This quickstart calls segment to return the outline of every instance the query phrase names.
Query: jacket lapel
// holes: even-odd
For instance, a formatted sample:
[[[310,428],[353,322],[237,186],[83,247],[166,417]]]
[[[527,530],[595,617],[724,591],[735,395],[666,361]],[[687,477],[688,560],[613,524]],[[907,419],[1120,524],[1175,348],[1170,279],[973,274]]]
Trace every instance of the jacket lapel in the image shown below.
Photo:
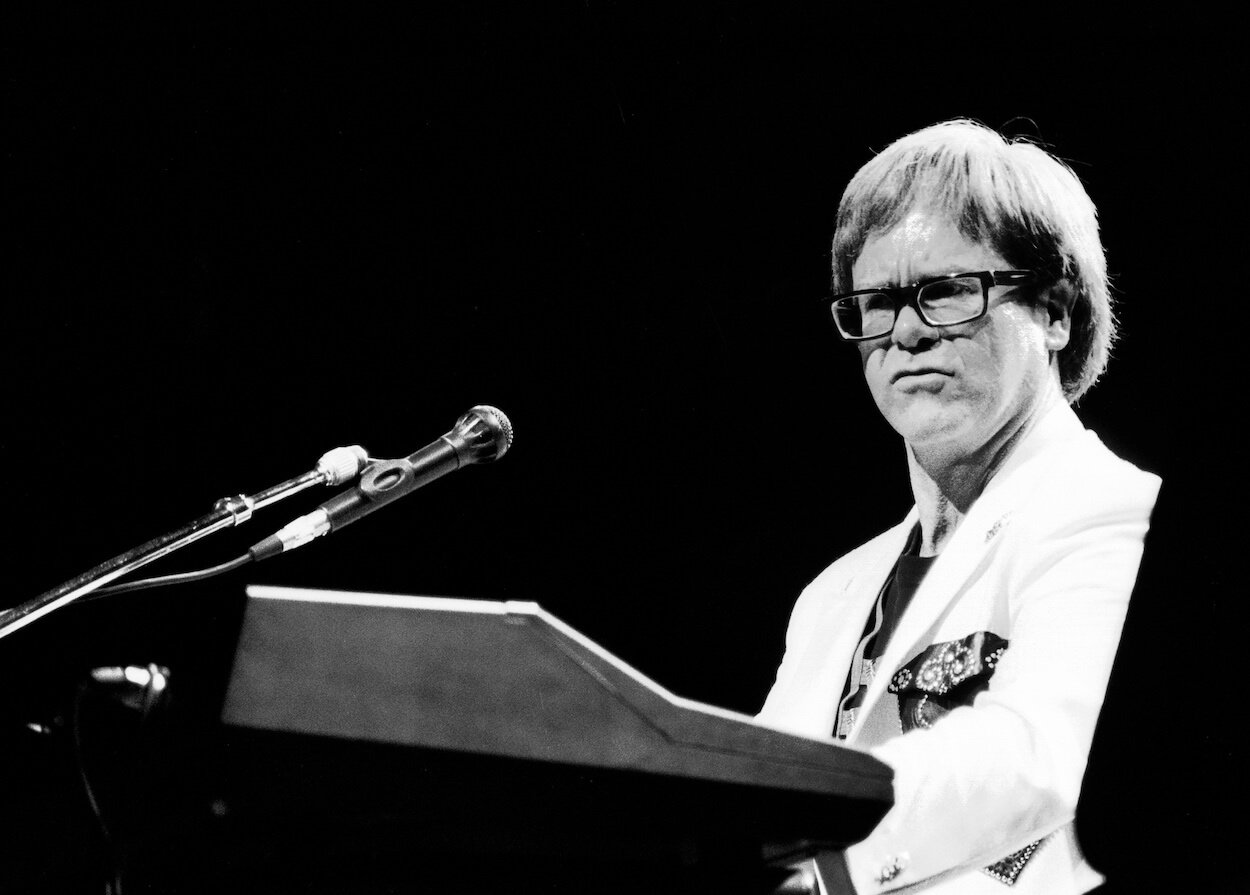
[[[914,507],[904,520],[881,537],[880,548],[846,584],[846,602],[840,607],[831,607],[843,621],[837,625],[835,639],[830,650],[830,664],[833,669],[836,686],[835,704],[839,699],[846,680],[847,673],[881,589],[907,542],[909,535],[917,520],[917,514]]]
[[[879,590],[904,545],[916,517],[914,511],[903,522],[879,536],[851,576],[824,582],[817,580],[810,585],[818,591],[819,609],[806,625],[803,652],[791,677],[796,685],[772,694],[761,715],[769,723],[809,736],[826,738],[831,735],[848,671]]]
[[[862,718],[866,718],[876,709],[887,689],[893,672],[933,639],[929,635],[947,609],[992,553],[992,548],[1009,520],[1004,518],[987,542],[987,529],[978,517],[986,515],[975,512],[975,508],[962,522],[951,540],[930,569],[892,635],[878,666],[880,670],[871,683],[860,710]],[[868,726],[861,722],[856,725],[847,742],[854,742]]]
[[[895,630],[879,663],[880,672],[871,683],[860,711],[864,720],[879,706],[895,670],[933,641],[932,632],[943,615],[992,556],[1011,520],[1011,512],[1037,483],[1056,458],[1041,449],[1059,441],[1082,434],[1084,430],[1072,410],[1065,405],[1050,413],[1017,448],[964,518],[949,542],[930,569]],[[862,732],[872,727],[860,721],[847,739],[852,744]],[[896,554],[885,568],[887,574]]]

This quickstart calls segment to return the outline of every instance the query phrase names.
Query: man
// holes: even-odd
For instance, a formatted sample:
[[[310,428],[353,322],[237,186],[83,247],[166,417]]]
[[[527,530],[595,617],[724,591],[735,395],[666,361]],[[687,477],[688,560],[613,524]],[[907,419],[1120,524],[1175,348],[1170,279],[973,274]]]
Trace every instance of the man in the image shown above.
[[[792,615],[784,658],[760,719],[780,728],[869,750],[894,769],[895,804],[866,840],[816,862],[826,891],[863,893],[911,889],[934,893],[1079,893],[1102,882],[1080,854],[1072,824],[1086,762],[1160,480],[1113,456],[1069,409],[1105,369],[1115,327],[1094,207],[1073,172],[1034,144],[1008,141],[973,121],[951,121],[919,131],[892,144],[857,173],[840,202],[833,251],[832,317],[842,337],[859,350],[866,382],[882,415],[904,440],[915,506],[901,523],[838,560],[803,591]]]

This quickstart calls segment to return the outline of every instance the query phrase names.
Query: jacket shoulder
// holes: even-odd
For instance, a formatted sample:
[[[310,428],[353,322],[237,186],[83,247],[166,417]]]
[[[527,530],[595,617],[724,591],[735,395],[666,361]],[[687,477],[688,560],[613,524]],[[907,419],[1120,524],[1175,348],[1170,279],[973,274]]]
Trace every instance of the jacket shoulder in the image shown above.
[[[1081,436],[1068,444],[1035,497],[1034,503],[1041,517],[1079,518],[1083,516],[1128,515],[1148,517],[1155,503],[1161,484],[1159,476],[1141,469],[1113,453],[1093,431],[1085,430]]]

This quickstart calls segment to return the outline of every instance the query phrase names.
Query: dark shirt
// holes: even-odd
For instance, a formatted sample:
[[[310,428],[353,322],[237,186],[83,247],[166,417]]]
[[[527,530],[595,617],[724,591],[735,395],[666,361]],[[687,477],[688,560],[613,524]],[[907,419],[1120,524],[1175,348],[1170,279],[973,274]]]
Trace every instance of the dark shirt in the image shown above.
[[[862,674],[862,661],[878,660],[884,653],[892,636],[909,604],[936,557],[922,557],[918,555],[919,543],[919,526],[913,531],[879,596],[876,606],[868,618],[862,638],[862,660],[853,662],[843,692],[844,701],[840,704],[843,710],[855,710],[860,706],[866,695],[871,679]],[[835,736],[845,738],[845,730],[835,730]]]
[[[893,572],[891,582],[883,602],[882,625],[865,651],[864,658],[875,659],[883,655],[893,633],[932,564],[937,556],[924,557],[904,554],[899,557]]]

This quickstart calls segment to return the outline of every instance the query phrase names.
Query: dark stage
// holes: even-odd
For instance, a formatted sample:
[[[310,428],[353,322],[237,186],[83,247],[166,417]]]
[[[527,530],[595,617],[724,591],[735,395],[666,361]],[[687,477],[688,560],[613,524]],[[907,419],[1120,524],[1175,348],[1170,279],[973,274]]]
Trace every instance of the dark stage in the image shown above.
[[[516,444],[498,463],[463,470],[301,551],[206,582],[73,605],[0,641],[0,666],[6,673],[3,891],[102,892],[100,841],[75,773],[66,726],[76,686],[93,666],[158,663],[171,669],[170,706],[139,733],[124,709],[100,706],[90,753],[113,811],[130,815],[161,852],[153,880],[184,863],[220,860],[195,840],[213,796],[202,782],[248,583],[534,602],[681,696],[753,714],[769,692],[795,595],[833,559],[901,518],[911,504],[901,443],[878,416],[857,365],[815,303],[827,290],[834,209],[846,180],[876,151],[904,133],[949,117],[968,117],[1043,141],[1074,166],[1098,207],[1123,329],[1108,373],[1077,411],[1116,453],[1165,479],[1089,771],[1081,819],[1084,847],[1118,891],[1232,891],[1218,871],[1232,840],[1217,807],[1233,796],[1231,718],[1238,714],[1225,505],[1232,504],[1232,381],[1212,369],[1238,353],[1227,309],[1241,302],[1233,226],[1242,185],[1225,164],[1232,53],[1164,21],[1104,32],[919,22],[902,37],[893,16],[802,16],[681,4],[646,13],[623,4],[586,1],[529,10],[468,5],[375,18],[363,12],[296,21],[251,10],[246,21],[96,10],[23,22],[6,40],[6,308],[2,453],[8,473],[7,606],[15,605],[122,551],[207,512],[220,496],[255,492],[309,469],[326,449],[357,442],[379,457],[403,457],[439,437],[471,404],[495,404],[512,418]],[[330,494],[299,496],[149,569],[160,574],[224,562]],[[144,881],[142,841],[134,856],[136,891],[159,891]]]

